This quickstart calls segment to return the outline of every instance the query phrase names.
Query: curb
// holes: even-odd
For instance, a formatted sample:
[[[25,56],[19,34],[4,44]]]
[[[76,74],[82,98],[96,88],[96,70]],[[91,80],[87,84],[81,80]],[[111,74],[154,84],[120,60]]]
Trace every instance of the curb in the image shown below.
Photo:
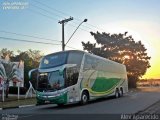
[[[18,107],[20,108],[29,107],[36,106],[36,104],[32,104],[30,105],[22,105]]]
[[[0,108],[0,110],[12,109],[17,108],[23,108],[27,107],[38,106],[36,104],[32,104],[30,105],[24,105],[12,107]]]

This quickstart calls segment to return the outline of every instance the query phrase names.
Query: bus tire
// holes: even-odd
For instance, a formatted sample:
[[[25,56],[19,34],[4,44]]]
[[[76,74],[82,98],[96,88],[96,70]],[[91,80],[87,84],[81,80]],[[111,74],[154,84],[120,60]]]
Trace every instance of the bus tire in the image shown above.
[[[83,91],[81,97],[81,104],[83,105],[88,103],[89,99],[89,95],[87,91]]]
[[[118,87],[115,92],[115,98],[118,98],[120,95]]]
[[[121,98],[123,95],[123,88],[120,88],[120,92],[119,93]]]

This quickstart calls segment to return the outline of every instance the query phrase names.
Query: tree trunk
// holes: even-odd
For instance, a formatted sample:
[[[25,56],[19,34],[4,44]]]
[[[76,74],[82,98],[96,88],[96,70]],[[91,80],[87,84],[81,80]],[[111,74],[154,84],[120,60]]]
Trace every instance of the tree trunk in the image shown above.
[[[132,76],[128,76],[128,87],[131,88],[136,88],[137,87],[137,83],[136,85],[137,81],[137,78]]]

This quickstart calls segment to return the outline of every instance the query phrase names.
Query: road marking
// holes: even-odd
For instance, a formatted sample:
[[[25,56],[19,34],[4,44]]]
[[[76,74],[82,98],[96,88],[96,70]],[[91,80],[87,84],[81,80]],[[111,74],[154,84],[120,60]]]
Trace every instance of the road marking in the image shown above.
[[[24,118],[34,116],[32,115],[28,115],[24,116],[20,116],[17,118],[21,119],[19,118]]]
[[[19,106],[19,108],[30,107],[35,106],[37,105],[33,104],[31,105],[23,105]]]

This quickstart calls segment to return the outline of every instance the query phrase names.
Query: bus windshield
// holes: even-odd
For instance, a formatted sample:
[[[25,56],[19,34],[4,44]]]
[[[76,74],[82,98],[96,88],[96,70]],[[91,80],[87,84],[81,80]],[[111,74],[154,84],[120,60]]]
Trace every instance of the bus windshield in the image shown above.
[[[51,91],[62,89],[76,84],[78,80],[80,68],[81,66],[81,62],[83,57],[83,53],[77,52],[58,52],[60,53],[51,54],[44,57],[43,58],[41,61],[39,68],[42,69],[46,69],[53,68],[66,64],[65,68],[62,70],[60,69],[64,67],[61,67],[57,69],[52,69],[53,71],[46,72],[44,73],[39,73],[38,80],[37,88],[39,91],[44,90],[53,90]],[[68,63],[69,64],[73,64],[76,66],[69,67]],[[53,70],[58,70],[56,71]]]
[[[38,79],[38,90],[58,90],[64,88],[64,77],[62,73],[61,75],[59,71],[53,71],[55,72],[45,73],[40,73]]]
[[[51,68],[62,65],[66,63],[67,55],[66,51],[65,53],[61,53],[49,55],[44,57],[45,58],[42,58],[39,68],[42,69]]]

